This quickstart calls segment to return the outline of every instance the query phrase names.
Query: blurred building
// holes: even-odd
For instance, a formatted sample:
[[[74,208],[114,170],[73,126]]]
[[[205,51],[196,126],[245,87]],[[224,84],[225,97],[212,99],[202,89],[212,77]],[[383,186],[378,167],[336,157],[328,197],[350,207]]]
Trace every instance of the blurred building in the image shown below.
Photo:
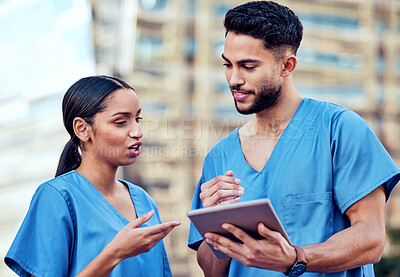
[[[79,41],[93,40],[96,73],[119,76],[133,86],[138,93],[143,111],[143,139],[142,154],[135,165],[122,169],[121,176],[145,188],[156,201],[163,221],[179,220],[183,223],[165,239],[173,276],[203,276],[196,262],[195,252],[186,247],[189,224],[186,213],[190,208],[191,198],[200,175],[203,158],[211,147],[235,128],[244,124],[250,117],[237,114],[224,74],[222,57],[224,38],[223,17],[230,8],[246,1],[223,0],[90,0],[92,15],[92,34],[79,32],[79,26],[66,34],[78,36]],[[294,78],[298,90],[303,96],[335,102],[354,110],[366,119],[395,160],[400,165],[400,135],[399,116],[400,94],[397,88],[400,82],[400,1],[394,0],[276,0],[296,11],[304,26],[304,38],[297,55],[299,61]],[[60,124],[61,99],[63,91],[79,77],[90,74],[94,70],[82,71],[75,66],[75,75],[70,73],[68,82],[62,82],[63,88],[52,89],[46,97],[14,98],[3,96],[4,86],[0,86],[0,114],[15,109],[27,109],[26,116],[19,121],[0,122],[0,154],[1,158],[0,207],[10,212],[0,214],[1,256],[2,259],[25,213],[34,190],[41,182],[53,176],[59,154],[67,138]],[[400,229],[400,191],[396,189],[390,199],[387,211],[387,225]],[[67,10],[60,23],[49,22],[38,26],[36,30],[51,26],[69,26],[74,9],[66,7],[54,0],[50,6],[57,10]],[[12,17],[4,18],[6,9],[0,3],[0,19],[2,24]],[[43,13],[54,18],[57,14],[42,7]],[[0,276],[13,276],[10,272],[0,267]],[[60,67],[69,60],[65,57],[60,61]],[[89,50],[76,56],[86,57]],[[34,61],[31,72],[40,62]],[[388,242],[387,251],[393,253],[391,246]],[[48,68],[54,69],[57,65],[49,64]],[[35,89],[38,96],[43,88]],[[69,43],[66,49],[77,46]],[[34,142],[26,144],[26,137]],[[82,1],[71,1],[73,6]],[[23,1],[7,1],[19,4]]]

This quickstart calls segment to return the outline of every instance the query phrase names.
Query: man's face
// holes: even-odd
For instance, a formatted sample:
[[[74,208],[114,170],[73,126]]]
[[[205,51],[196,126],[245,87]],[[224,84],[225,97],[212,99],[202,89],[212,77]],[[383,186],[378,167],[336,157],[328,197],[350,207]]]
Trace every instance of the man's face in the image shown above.
[[[271,51],[264,48],[263,41],[246,35],[229,32],[226,37],[224,52],[222,56],[225,61],[225,74],[235,101],[236,110],[243,114],[251,114],[260,112],[277,104],[281,90],[282,84],[279,74],[278,65]]]

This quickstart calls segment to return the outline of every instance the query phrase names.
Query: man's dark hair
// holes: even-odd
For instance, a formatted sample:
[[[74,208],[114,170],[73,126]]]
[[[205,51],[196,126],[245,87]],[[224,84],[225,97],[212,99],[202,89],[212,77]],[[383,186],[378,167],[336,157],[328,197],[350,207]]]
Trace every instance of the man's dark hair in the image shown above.
[[[265,48],[272,50],[276,58],[280,58],[288,48],[295,55],[302,39],[303,31],[303,27],[300,21],[294,12],[287,7],[271,1],[255,1],[240,5],[228,11],[225,17],[224,24],[226,31],[226,35],[230,32],[247,35],[263,40]]]

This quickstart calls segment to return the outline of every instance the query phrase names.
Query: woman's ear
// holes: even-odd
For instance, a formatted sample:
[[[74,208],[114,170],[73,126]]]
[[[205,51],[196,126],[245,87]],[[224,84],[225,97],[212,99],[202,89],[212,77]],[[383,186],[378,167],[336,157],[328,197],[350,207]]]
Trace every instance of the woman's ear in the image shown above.
[[[73,121],[73,127],[75,134],[82,142],[86,142],[90,140],[90,136],[91,126],[83,119],[79,117],[75,117]]]
[[[282,73],[282,77],[286,77],[292,74],[294,71],[296,67],[297,63],[297,58],[293,55],[289,55],[291,56],[286,56],[284,59],[284,67]]]

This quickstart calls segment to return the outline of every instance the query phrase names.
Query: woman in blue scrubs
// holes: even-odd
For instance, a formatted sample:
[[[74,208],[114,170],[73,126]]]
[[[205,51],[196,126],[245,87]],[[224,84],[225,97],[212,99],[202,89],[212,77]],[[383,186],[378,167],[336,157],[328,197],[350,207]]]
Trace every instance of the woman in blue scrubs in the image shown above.
[[[143,189],[126,181],[116,179],[116,173],[119,166],[132,165],[140,154],[142,133],[140,123],[141,110],[138,98],[132,87],[117,78],[105,76],[94,76],[80,79],[65,94],[62,107],[64,124],[70,138],[61,155],[55,178],[40,185],[34,195],[28,212],[5,259],[5,263],[20,276],[172,276],[162,239],[175,227],[181,224],[177,221],[162,223],[155,202]]]

